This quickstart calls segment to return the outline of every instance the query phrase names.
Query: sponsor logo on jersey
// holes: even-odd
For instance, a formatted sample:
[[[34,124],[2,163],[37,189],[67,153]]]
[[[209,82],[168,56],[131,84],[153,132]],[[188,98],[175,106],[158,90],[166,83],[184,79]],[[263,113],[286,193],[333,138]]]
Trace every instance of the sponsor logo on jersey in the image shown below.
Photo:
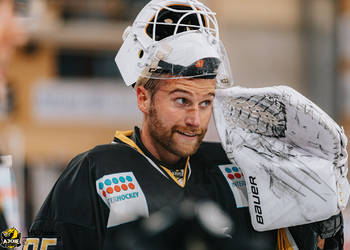
[[[246,183],[244,179],[243,173],[240,168],[232,164],[227,164],[229,165],[220,165],[218,166],[225,178],[229,185],[232,192],[234,196],[235,201],[238,208],[243,207],[247,207],[248,205],[248,198],[246,186]]]
[[[115,196],[117,197],[108,198],[108,200],[110,203],[117,202],[130,199],[138,198],[138,192],[133,192],[135,193],[129,193],[121,195]]]
[[[117,225],[135,220],[141,217],[147,217],[149,213],[147,204],[145,196],[137,180],[132,172],[124,172],[122,173],[118,173],[106,175],[96,181],[96,190],[99,195],[110,209],[110,214],[108,222],[108,227]]]
[[[12,227],[1,233],[1,241],[0,245],[3,247],[10,249],[17,247],[18,247],[22,244],[20,242],[21,234],[16,228]]]
[[[134,177],[126,174],[124,175],[121,174],[117,176],[114,175],[109,178],[105,176],[98,181],[97,184],[100,195],[102,194],[103,197],[107,199],[108,203],[110,204],[114,202],[118,202],[131,199],[138,198],[139,193],[138,192],[134,192],[136,187],[135,184]]]

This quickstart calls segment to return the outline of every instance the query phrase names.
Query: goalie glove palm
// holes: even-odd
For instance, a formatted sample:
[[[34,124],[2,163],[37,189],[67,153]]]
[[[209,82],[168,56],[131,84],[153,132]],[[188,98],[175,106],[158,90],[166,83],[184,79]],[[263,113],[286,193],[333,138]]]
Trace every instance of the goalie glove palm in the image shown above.
[[[349,195],[349,184],[346,178],[347,170],[347,154],[346,149],[347,139],[342,129],[323,111],[309,100],[291,88],[283,86],[249,89],[238,87],[217,90],[214,105],[215,122],[222,143],[227,155],[231,161],[242,169],[247,185],[249,207],[253,226],[256,230],[261,231],[303,224],[326,219],[344,209],[347,203]]]

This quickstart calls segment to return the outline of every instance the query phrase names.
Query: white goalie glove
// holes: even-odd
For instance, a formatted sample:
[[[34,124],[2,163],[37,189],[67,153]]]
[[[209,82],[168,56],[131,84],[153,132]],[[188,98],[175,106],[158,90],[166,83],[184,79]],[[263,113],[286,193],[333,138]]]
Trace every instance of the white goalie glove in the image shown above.
[[[216,126],[225,151],[230,160],[242,169],[247,187],[249,209],[253,226],[257,231],[262,231],[309,223],[326,219],[338,213],[345,208],[349,197],[349,184],[347,178],[347,139],[343,131],[328,115],[312,102],[291,88],[284,86],[250,89],[238,87],[216,90],[216,95],[214,103],[214,113]]]

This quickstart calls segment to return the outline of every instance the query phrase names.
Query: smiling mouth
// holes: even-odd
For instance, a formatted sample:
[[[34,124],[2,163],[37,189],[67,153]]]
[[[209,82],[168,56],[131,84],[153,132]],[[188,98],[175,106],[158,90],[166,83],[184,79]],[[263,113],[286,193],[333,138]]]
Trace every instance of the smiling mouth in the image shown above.
[[[195,137],[200,135],[195,133],[190,133],[182,132],[177,130],[176,132],[182,135],[190,137]]]

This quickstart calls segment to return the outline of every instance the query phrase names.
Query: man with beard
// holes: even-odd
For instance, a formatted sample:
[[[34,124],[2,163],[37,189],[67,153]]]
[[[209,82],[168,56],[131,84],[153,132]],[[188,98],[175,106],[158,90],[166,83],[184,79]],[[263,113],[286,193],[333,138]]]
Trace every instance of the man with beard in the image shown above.
[[[233,172],[241,192],[246,187],[240,169],[231,163],[219,143],[210,143],[202,142],[207,130],[215,94],[215,89],[230,86],[232,80],[225,50],[220,41],[215,14],[204,5],[195,0],[167,1],[155,0],[147,4],[137,17],[132,27],[127,28],[123,36],[124,42],[116,57],[116,62],[126,84],[133,87],[136,93],[138,107],[143,115],[142,127],[127,131],[117,131],[112,144],[98,146],[75,157],[64,171],[47,198],[30,229],[31,238],[27,239],[24,249],[38,249],[39,245],[59,249],[193,249],[194,245],[187,244],[186,238],[196,232],[189,224],[182,225],[180,230],[171,231],[166,237],[158,237],[167,245],[146,245],[145,241],[155,234],[153,229],[141,240],[140,231],[133,231],[133,223],[140,218],[147,217],[167,207],[176,208],[187,199],[197,202],[214,201],[233,219],[234,231],[228,232],[229,224],[219,224],[218,217],[212,218],[213,228],[219,228],[221,237],[231,233],[232,239],[222,239],[223,244],[202,246],[203,249],[275,249],[279,241],[279,249],[298,249],[291,235],[281,234],[276,231],[257,232],[252,228],[248,208],[239,204],[221,170],[225,168],[228,173]],[[317,249],[319,231],[306,227],[293,231],[293,236],[308,235],[306,240],[298,242],[299,249]],[[339,220],[331,220],[329,237],[342,237],[341,218],[335,217]],[[169,219],[171,224],[177,222],[166,216],[164,218],[156,217],[156,226]],[[211,219],[212,214],[204,213],[204,217]]]

